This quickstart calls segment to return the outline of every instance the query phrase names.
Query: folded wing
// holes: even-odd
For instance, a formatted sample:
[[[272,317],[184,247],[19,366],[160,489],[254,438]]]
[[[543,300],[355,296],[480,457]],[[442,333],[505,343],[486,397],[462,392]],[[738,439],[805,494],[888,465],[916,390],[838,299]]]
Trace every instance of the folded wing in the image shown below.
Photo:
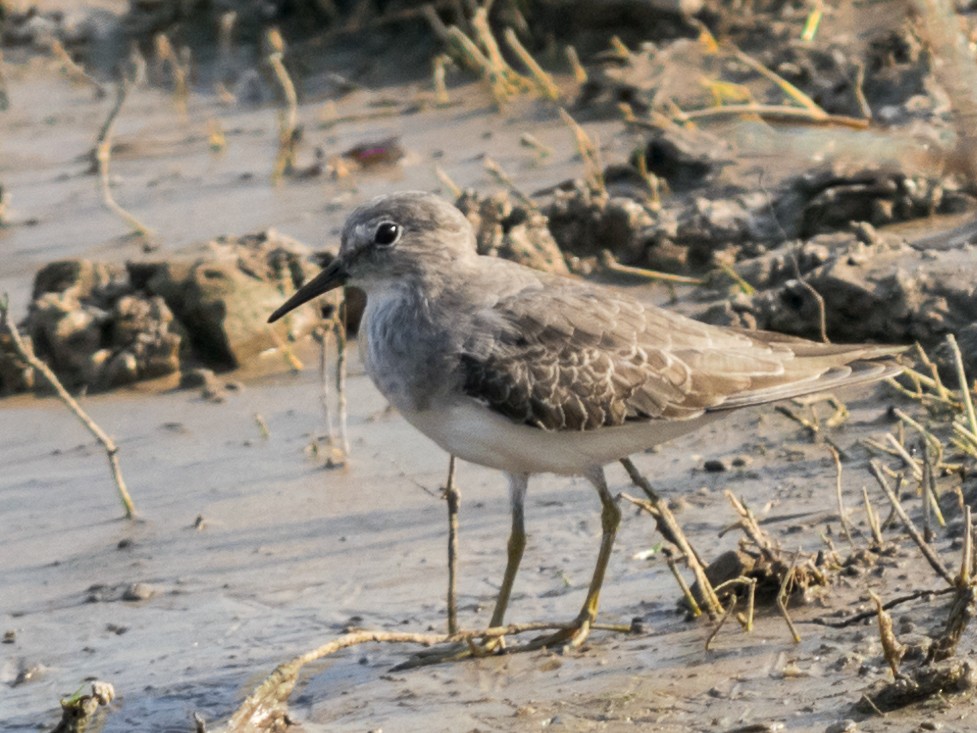
[[[462,347],[461,369],[465,393],[514,421],[547,430],[591,430],[634,421],[692,419],[708,411],[755,405],[897,374],[900,368],[887,358],[904,347],[823,344],[767,332],[756,332],[712,326],[643,304],[619,292],[555,277],[551,283],[541,275],[538,281],[503,296],[477,315],[474,327]]]

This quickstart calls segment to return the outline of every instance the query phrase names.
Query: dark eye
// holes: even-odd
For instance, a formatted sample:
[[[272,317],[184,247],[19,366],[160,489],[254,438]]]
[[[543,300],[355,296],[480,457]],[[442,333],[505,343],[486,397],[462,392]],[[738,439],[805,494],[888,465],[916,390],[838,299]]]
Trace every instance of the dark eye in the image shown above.
[[[374,235],[374,244],[381,246],[391,246],[399,239],[402,230],[400,226],[392,222],[383,222],[378,225]]]

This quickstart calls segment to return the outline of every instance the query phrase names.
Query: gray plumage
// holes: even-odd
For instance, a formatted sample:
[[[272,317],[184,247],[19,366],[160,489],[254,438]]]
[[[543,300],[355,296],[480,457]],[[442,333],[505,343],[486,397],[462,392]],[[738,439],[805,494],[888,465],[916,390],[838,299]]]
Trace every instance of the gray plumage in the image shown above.
[[[880,379],[901,371],[889,357],[903,349],[891,346],[822,344],[775,334],[711,326],[640,302],[620,291],[537,271],[507,261],[477,255],[472,227],[457,208],[426,193],[403,193],[377,198],[352,212],[345,226],[338,258],[271,315],[273,321],[303,302],[344,283],[360,286],[368,295],[359,338],[366,370],[380,390],[405,418],[449,453],[508,473],[513,510],[508,565],[490,625],[501,624],[524,546],[523,503],[529,474],[539,472],[585,475],[595,486],[602,504],[602,543],[588,597],[575,623],[544,642],[581,644],[596,616],[598,596],[620,513],[603,477],[602,465],[692,431],[732,409]]]
[[[902,349],[882,346],[821,344],[771,333],[710,326],[640,302],[619,291],[529,269],[507,261],[477,255],[470,225],[454,207],[430,194],[407,193],[379,198],[354,211],[344,228],[341,253],[351,283],[366,289],[368,298],[363,331],[367,369],[385,395],[406,414],[425,409],[446,394],[463,394],[514,422],[549,431],[590,431],[639,422],[690,420],[707,412],[762,403],[878,378],[895,372],[891,364],[877,360]],[[391,221],[403,229],[398,242],[388,248],[372,244],[377,225]]]

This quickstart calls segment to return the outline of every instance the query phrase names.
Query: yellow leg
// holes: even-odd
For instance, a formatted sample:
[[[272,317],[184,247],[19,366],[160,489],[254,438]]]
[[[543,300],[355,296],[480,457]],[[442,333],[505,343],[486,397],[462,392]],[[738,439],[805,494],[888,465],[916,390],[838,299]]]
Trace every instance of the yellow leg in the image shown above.
[[[528,474],[509,474],[512,523],[507,549],[507,563],[503,579],[490,622],[490,627],[497,627],[503,624],[512,589],[524,551],[526,542],[526,537],[524,521],[524,502],[528,481]]]
[[[586,475],[597,491],[602,505],[602,536],[598,556],[586,598],[577,617],[570,626],[551,635],[533,640],[526,648],[538,648],[560,644],[578,647],[585,641],[597,616],[600,592],[621,517],[621,511],[607,487],[602,468],[596,468]]]
[[[581,621],[585,620],[589,627],[596,619],[598,610],[599,596],[622,514],[613,497],[608,490],[602,469],[598,469],[597,475],[590,477],[599,495],[602,505],[602,536],[598,557],[586,599],[578,617]]]
[[[512,521],[507,551],[507,565],[490,622],[490,627],[497,627],[503,625],[506,611],[526,543],[524,503],[528,482],[528,474],[508,474],[510,485],[510,494]],[[402,664],[396,666],[393,670],[400,670],[446,662],[457,661],[467,658],[484,656],[500,652],[505,646],[504,637],[492,637],[480,643],[471,642],[451,644],[444,648],[421,651]]]

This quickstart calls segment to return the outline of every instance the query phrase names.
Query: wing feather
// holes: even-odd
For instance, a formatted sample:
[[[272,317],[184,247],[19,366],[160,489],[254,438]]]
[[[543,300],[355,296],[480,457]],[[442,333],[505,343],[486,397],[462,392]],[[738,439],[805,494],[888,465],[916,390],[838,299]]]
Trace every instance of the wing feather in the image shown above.
[[[823,344],[778,334],[712,326],[641,303],[617,291],[540,273],[532,280],[501,295],[477,316],[461,350],[461,372],[465,392],[512,420],[547,430],[590,430],[637,421],[696,418],[707,411],[757,404],[873,379],[898,371],[886,358],[902,347]]]

